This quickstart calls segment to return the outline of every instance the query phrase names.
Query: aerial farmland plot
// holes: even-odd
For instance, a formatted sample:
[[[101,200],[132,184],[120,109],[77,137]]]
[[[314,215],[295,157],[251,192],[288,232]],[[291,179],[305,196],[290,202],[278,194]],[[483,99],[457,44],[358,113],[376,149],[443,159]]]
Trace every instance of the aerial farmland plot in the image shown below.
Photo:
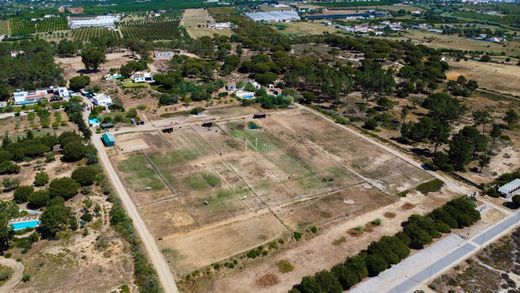
[[[183,14],[180,25],[184,26],[189,34],[193,38],[199,38],[205,36],[211,37],[215,34],[218,34],[227,36],[231,36],[231,31],[227,29],[223,30],[218,30],[210,26],[216,22],[216,21],[209,13],[207,9],[186,9]]]
[[[156,238],[176,275],[182,276],[279,239],[290,237],[296,231],[302,231],[314,225],[321,225],[389,205],[399,200],[398,193],[433,179],[430,175],[305,108],[271,112],[265,119],[222,116],[222,112],[206,113],[204,119],[219,116],[208,129],[199,123],[176,124],[172,133],[155,132],[122,134],[117,136],[119,147],[112,153],[111,157],[149,229]]]

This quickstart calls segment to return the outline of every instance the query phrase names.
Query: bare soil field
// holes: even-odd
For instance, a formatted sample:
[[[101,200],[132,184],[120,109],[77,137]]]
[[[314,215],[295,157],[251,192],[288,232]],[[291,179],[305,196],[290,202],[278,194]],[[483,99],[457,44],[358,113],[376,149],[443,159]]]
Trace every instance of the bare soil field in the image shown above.
[[[61,233],[59,240],[39,240],[25,255],[20,248],[11,249],[13,259],[20,259],[25,267],[25,272],[30,275],[30,281],[19,283],[12,292],[109,292],[118,288],[125,284],[134,290],[133,281],[133,260],[129,245],[110,225],[109,211],[112,205],[104,199],[99,190],[90,195],[93,205],[99,204],[101,208],[100,216],[94,218],[91,222],[85,224],[85,228]],[[77,212],[83,205],[83,196],[79,195],[67,202]],[[86,229],[89,233],[83,233]]]
[[[315,237],[297,242],[293,242],[289,248],[275,252],[260,260],[247,263],[243,269],[223,272],[218,278],[207,277],[205,282],[199,280],[190,284],[189,290],[195,292],[287,292],[295,284],[301,281],[302,276],[312,275],[321,270],[330,268],[348,257],[353,255],[366,248],[369,243],[376,240],[385,235],[393,235],[401,229],[400,224],[410,215],[416,213],[424,213],[435,207],[441,205],[454,196],[446,189],[438,193],[430,194],[426,197],[418,194],[410,195],[405,198],[401,198],[393,203],[362,214],[353,214],[336,221],[320,226],[320,231]],[[294,266],[294,270],[288,273],[280,272],[276,264],[282,260],[288,261]],[[267,275],[271,276],[279,281],[269,284],[263,284],[259,281]],[[356,235],[348,233],[357,227],[364,227],[364,231]],[[382,224],[378,226],[369,226],[370,222],[378,218],[382,220]]]
[[[177,273],[184,274],[228,258],[231,251],[237,254],[242,253],[280,237],[287,231],[283,225],[270,213],[266,210],[254,213],[238,218],[234,218],[228,222],[220,223],[208,226],[185,233],[179,233],[163,238],[160,244],[166,251],[166,255],[168,259]],[[208,245],[208,241],[211,241],[212,245]],[[210,257],[200,257],[206,255]]]
[[[250,115],[257,109],[246,107],[209,110],[203,118],[192,116],[174,116],[164,121],[153,121],[154,125],[174,125],[173,133],[148,132],[118,135],[117,139],[125,144],[131,141],[143,141],[149,147],[133,152],[124,153],[117,149],[111,156],[151,232],[156,238],[176,275],[184,276],[188,273],[240,254],[255,247],[316,225],[325,226],[363,215],[393,204],[400,198],[396,194],[432,179],[430,175],[313,113],[304,109],[296,109],[269,112],[267,119],[253,120]],[[200,126],[200,121],[213,118],[214,126],[207,128]],[[328,244],[333,242],[335,236],[328,235]],[[413,211],[414,205],[405,211]],[[437,203],[436,197],[430,199]]]
[[[473,79],[478,81],[480,87],[508,94],[520,96],[520,66],[470,61],[465,61],[461,60],[460,62],[450,62],[450,70],[447,74],[448,79],[455,80],[459,75],[463,75],[468,79]]]
[[[82,73],[88,75],[92,81],[97,81],[101,80],[103,76],[107,74],[111,68],[119,68],[126,63],[131,60],[128,53],[107,53],[106,56],[106,61],[102,64],[97,72],[85,72],[85,68],[80,56],[75,57],[59,58],[55,58],[56,63],[64,70],[64,79],[67,80]]]

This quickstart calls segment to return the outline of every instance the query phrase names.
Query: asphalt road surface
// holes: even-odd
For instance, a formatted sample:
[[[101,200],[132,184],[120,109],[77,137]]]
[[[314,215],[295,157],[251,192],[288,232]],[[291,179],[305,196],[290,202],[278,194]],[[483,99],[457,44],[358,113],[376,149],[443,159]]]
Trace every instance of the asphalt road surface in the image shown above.
[[[453,233],[416,254],[407,258],[403,262],[392,267],[378,276],[361,283],[350,291],[363,293],[374,292],[404,293],[411,292],[420,285],[429,283],[433,278],[451,268],[480,250],[482,248],[511,230],[517,227],[520,222],[520,212],[519,210],[470,239],[464,239],[460,236]]]

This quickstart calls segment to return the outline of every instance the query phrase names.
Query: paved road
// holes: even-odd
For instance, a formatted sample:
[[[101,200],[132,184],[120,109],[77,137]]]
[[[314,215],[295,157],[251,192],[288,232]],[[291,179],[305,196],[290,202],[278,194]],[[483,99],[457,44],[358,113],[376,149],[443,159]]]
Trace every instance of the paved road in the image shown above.
[[[154,267],[157,272],[160,281],[165,293],[176,293],[178,290],[174,279],[169,267],[152,235],[148,230],[144,222],[138,212],[136,207],[133,202],[120,179],[107,155],[105,148],[101,141],[101,136],[95,133],[92,137],[92,142],[98,151],[101,163],[106,172],[125,209],[132,220],[135,228]]]
[[[427,284],[437,276],[479,251],[479,250],[518,226],[520,222],[520,211],[512,214],[468,240],[462,238],[455,234],[451,234],[429,247],[414,255],[409,257],[399,264],[382,273],[378,276],[361,283],[350,291],[352,292],[364,293],[373,292],[381,292],[398,293],[413,292],[416,288],[422,284]]]

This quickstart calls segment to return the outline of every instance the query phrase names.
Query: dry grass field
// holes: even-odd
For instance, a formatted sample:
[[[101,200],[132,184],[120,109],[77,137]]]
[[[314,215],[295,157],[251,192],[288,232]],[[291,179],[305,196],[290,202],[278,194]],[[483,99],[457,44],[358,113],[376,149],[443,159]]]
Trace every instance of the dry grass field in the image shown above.
[[[228,30],[219,30],[209,27],[215,23],[215,19],[210,15],[207,9],[186,9],[183,14],[180,25],[184,26],[189,34],[191,38],[199,38],[205,36],[211,37],[215,34],[230,36],[232,31]]]
[[[284,34],[297,36],[306,35],[317,35],[322,34],[325,32],[331,33],[336,32],[336,29],[332,27],[328,27],[319,22],[289,22],[287,23],[282,23],[272,24],[271,26],[281,33]]]
[[[111,156],[150,230],[159,239],[159,244],[177,275],[183,275],[238,254],[273,240],[286,237],[294,231],[301,231],[313,225],[321,225],[346,217],[362,214],[398,201],[397,193],[414,187],[432,179],[429,174],[410,165],[398,158],[350,133],[308,110],[300,109],[272,112],[266,119],[254,120],[240,116],[233,118],[238,112],[227,109],[205,114],[219,120],[212,128],[205,128],[196,123],[176,124],[173,134],[157,132],[124,134],[118,136],[118,141],[130,146],[134,140],[140,143],[139,151],[123,153],[120,149]],[[250,108],[235,108],[241,113],[248,113]]]
[[[502,64],[478,62],[476,61],[462,61],[458,62],[450,62],[450,70],[447,74],[448,80],[455,80],[459,75],[463,75],[468,79],[473,79],[478,81],[480,87],[495,91],[512,95],[520,96],[520,66]]]
[[[444,35],[432,32],[411,30],[404,33],[396,39],[406,40],[410,39],[415,43],[438,49],[443,48],[462,50],[477,51],[492,52],[497,53],[504,52],[509,56],[516,56],[520,55],[520,41],[512,41],[504,45],[495,43],[491,43],[472,39],[459,37],[456,35]]]
[[[10,26],[10,21],[6,20],[4,21],[0,21],[0,35],[9,35],[10,33],[9,24]]]

